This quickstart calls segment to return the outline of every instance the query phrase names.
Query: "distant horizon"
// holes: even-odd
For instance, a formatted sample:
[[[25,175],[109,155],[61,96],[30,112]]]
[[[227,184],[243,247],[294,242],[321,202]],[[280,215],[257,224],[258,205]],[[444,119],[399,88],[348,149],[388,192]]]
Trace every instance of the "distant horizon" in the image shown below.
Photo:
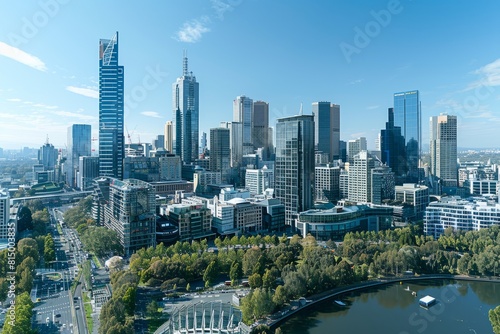
[[[125,69],[125,129],[134,141],[151,142],[155,136],[163,134],[163,125],[172,118],[172,84],[182,73],[182,56],[187,51],[189,67],[200,84],[200,133],[208,131],[224,121],[232,121],[232,101],[240,95],[269,103],[270,126],[275,127],[277,119],[299,113],[301,103],[305,114],[311,114],[312,102],[325,101],[340,105],[341,137],[345,141],[365,136],[370,149],[375,147],[375,139],[387,120],[387,109],[393,106],[393,93],[419,89],[422,106],[422,142],[428,143],[429,117],[445,113],[458,116],[458,146],[483,148],[496,137],[500,121],[500,44],[491,41],[491,33],[500,30],[500,22],[496,16],[500,9],[500,2],[490,0],[479,4],[464,2],[450,4],[400,0],[378,0],[367,3],[331,2],[311,2],[277,3],[260,0],[213,0],[201,3],[193,0],[174,0],[145,6],[139,3],[122,3],[115,0],[96,4],[84,2],[53,0],[49,7],[42,2],[9,2],[4,7],[4,17],[0,24],[0,68],[5,79],[0,82],[0,148],[41,147],[47,139],[56,147],[66,147],[67,128],[73,124],[91,124],[93,138],[98,138],[98,44],[100,39],[110,39],[117,30],[120,34],[120,63]]]

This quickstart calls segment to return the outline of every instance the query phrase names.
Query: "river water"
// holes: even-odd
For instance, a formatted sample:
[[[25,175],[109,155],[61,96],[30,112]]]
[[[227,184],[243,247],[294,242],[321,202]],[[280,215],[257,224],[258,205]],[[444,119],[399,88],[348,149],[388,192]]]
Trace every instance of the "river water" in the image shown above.
[[[458,333],[476,334],[493,333],[488,317],[488,311],[500,304],[500,283],[445,280],[431,280],[412,283],[393,284],[345,294],[334,299],[343,301],[347,306],[340,306],[331,301],[319,303],[308,310],[299,313],[285,322],[280,326],[284,334],[370,333],[392,333],[396,334],[419,333],[433,334]],[[437,303],[428,309],[419,306],[418,300],[427,295],[437,298]],[[416,297],[411,293],[416,291]]]

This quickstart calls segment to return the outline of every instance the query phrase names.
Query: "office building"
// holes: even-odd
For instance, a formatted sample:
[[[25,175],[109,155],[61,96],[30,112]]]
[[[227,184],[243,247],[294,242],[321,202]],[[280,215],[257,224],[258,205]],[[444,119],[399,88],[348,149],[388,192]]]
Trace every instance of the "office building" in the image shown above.
[[[405,140],[405,152],[406,154],[404,162],[406,166],[407,173],[406,182],[417,183],[420,179],[420,175],[419,166],[422,146],[421,135],[421,107],[418,90],[394,93],[394,126],[401,128],[401,133]],[[395,171],[399,171],[402,168],[396,168]]]
[[[165,149],[165,136],[163,135],[157,135],[155,139],[153,139],[152,144],[152,149],[155,151],[157,151],[161,149]]]
[[[325,210],[312,209],[304,212],[299,213],[297,220],[297,229],[299,234],[305,238],[309,233],[318,240],[325,241],[331,240],[342,241],[345,235],[350,232],[369,231],[377,232],[381,230],[385,230],[390,228],[392,224],[392,209],[380,207],[376,208],[370,207],[366,205],[359,205],[355,206],[337,206],[331,209]]]
[[[349,165],[348,188],[348,197],[349,201],[366,203],[371,202],[371,170],[376,167],[375,160],[368,152],[363,150],[354,156],[352,164]]]
[[[222,176],[221,172],[216,172],[208,171],[200,167],[196,167],[194,171],[193,178],[193,182],[194,192],[197,194],[206,194],[208,190],[208,185],[220,185],[222,182]]]
[[[270,188],[274,188],[274,170],[270,169],[265,165],[260,169],[246,169],[245,182],[245,187],[249,190],[251,195],[260,195],[264,193],[266,189]]]
[[[132,179],[122,181],[116,178],[102,177],[95,180],[94,200],[93,209],[94,217],[100,225],[102,225],[117,232],[120,242],[127,257],[141,248],[147,248],[155,245],[156,229],[156,207],[155,192],[152,185],[143,181]]]
[[[41,164],[42,165],[44,170],[54,170],[57,161],[58,155],[58,150],[54,148],[54,146],[48,142],[48,138],[47,137],[47,142],[41,147],[40,148],[38,152],[38,158],[39,164]]]
[[[241,132],[242,139],[241,141],[243,145],[243,155],[250,153],[253,153],[252,132],[252,128],[254,112],[254,105],[253,100],[245,96],[238,96],[233,102],[233,121],[238,122],[242,124],[242,134]]]
[[[160,181],[160,167],[159,158],[153,157],[138,156],[134,157],[132,156],[128,156],[123,160],[124,168],[124,175],[123,173],[125,179],[136,179],[141,180],[145,182],[156,182]]]
[[[278,119],[276,126],[276,150],[275,173],[275,195],[285,206],[285,221],[287,225],[293,226],[296,217],[298,213],[309,209],[313,206],[314,182],[314,116],[310,115],[301,115]]]
[[[349,194],[348,187],[349,174],[347,170],[346,169],[342,169],[340,170],[339,183],[339,194],[341,199],[347,199]]]
[[[458,187],[457,147],[457,116],[443,115],[438,116],[432,116],[430,119],[430,144],[431,166],[431,174],[439,178],[443,187]]]
[[[425,211],[424,228],[424,234],[433,236],[437,239],[444,232],[446,228],[451,227],[455,231],[477,231],[489,228],[494,225],[500,225],[500,204],[484,199],[473,198],[466,200],[453,197],[446,197],[438,202],[431,202]]]
[[[172,154],[167,154],[164,156],[159,158],[160,170],[160,181],[176,181],[181,180],[182,176],[182,163],[180,157],[176,155]]]
[[[215,172],[221,172],[222,182],[227,182],[229,178],[230,168],[231,168],[230,163],[231,158],[230,151],[230,130],[226,128],[211,128],[210,131],[210,152],[209,167],[210,171]]]
[[[322,152],[328,154],[328,162],[339,159],[340,155],[340,106],[327,102],[314,102],[312,105],[312,112],[314,116],[315,130],[315,150],[318,152]]]
[[[93,183],[93,179],[99,176],[99,157],[81,156],[79,159],[79,165],[78,180],[77,187],[84,191],[92,190],[94,185]]]
[[[429,197],[429,191],[428,187],[422,185],[414,184],[404,184],[401,186],[395,186],[395,200],[401,203],[404,203],[413,206],[414,218],[412,218],[416,221],[423,219],[426,207],[428,206],[430,200]]]
[[[183,60],[183,75],[177,79],[173,86],[173,120],[172,124],[173,134],[173,145],[174,153],[180,156],[184,164],[188,164],[198,158],[199,122],[199,84],[192,72],[188,72],[188,59],[185,53]]]
[[[371,203],[376,204],[381,204],[385,201],[394,199],[395,191],[395,178],[393,173],[390,167],[386,166],[379,166],[371,170]]]
[[[253,118],[252,129],[252,141],[254,149],[263,148],[262,157],[263,160],[268,160],[270,155],[269,148],[270,150],[269,143],[269,103],[262,101],[255,101],[253,104],[253,113],[252,120]]]
[[[119,53],[118,32],[109,40],[101,39],[99,45],[99,175],[121,179],[123,178],[123,159],[125,154],[124,139],[124,67],[119,65],[118,58]]]
[[[385,129],[381,130],[380,139],[381,161],[390,168],[394,172],[397,184],[402,184],[407,175],[406,152],[405,140],[401,132],[401,127],[394,125],[394,108],[388,108],[388,120]]]
[[[173,153],[173,128],[172,121],[167,121],[164,127],[164,138],[165,142],[164,147],[169,153]]]
[[[352,163],[355,155],[356,155],[362,151],[367,151],[367,141],[365,137],[360,137],[356,139],[348,141],[348,161],[351,165]]]
[[[234,228],[238,230],[240,233],[253,232],[257,232],[262,230],[262,225],[263,211],[261,206],[257,205],[246,200],[241,198],[234,198],[224,203],[226,203],[233,206],[234,211]]]
[[[74,124],[68,128],[68,137],[67,139],[68,143],[67,160],[65,164],[67,172],[66,179],[67,184],[71,187],[77,187],[77,174],[79,170],[79,158],[85,156],[91,156],[91,126],[86,124]]]
[[[198,239],[206,238],[214,234],[211,229],[212,227],[212,215],[210,210],[205,205],[197,204],[199,205],[179,204],[173,204],[168,207],[168,220],[179,228],[179,239],[182,241],[188,241]]]
[[[220,125],[221,128],[228,128],[230,131],[230,152],[231,156],[230,163],[232,168],[238,168],[242,163],[243,154],[242,129],[242,122],[221,122]]]
[[[332,165],[327,165],[323,166],[315,166],[315,201],[320,202],[329,202],[336,203],[336,201],[340,199],[340,167],[335,167]]]

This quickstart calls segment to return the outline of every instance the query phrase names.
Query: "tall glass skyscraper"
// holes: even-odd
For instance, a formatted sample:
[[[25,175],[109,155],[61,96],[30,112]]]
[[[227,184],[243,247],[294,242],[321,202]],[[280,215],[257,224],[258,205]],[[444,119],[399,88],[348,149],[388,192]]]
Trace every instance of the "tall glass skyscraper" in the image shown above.
[[[176,80],[172,87],[173,91],[173,122],[172,126],[173,134],[173,145],[174,153],[180,156],[184,164],[188,164],[198,159],[199,149],[198,141],[199,135],[199,84],[192,72],[188,72],[188,60],[186,55],[184,55],[183,62],[183,75]]]
[[[457,150],[457,117],[455,116],[442,114],[439,116],[432,116],[430,119],[430,142],[431,164],[431,171],[432,175],[436,176],[440,179],[443,186],[458,187]]]
[[[413,91],[394,93],[394,127],[401,127],[401,133],[405,139],[407,174],[406,182],[416,183],[420,180],[419,163],[421,155],[421,107],[418,90]]]
[[[394,125],[394,108],[388,108],[388,122],[386,122],[386,129],[381,130],[380,139],[380,146],[382,162],[391,168],[395,175],[397,184],[403,184],[407,175],[406,148],[405,140],[401,133],[401,128]]]
[[[85,124],[74,124],[68,128],[68,140],[67,165],[68,163],[67,173],[66,177],[67,183],[70,187],[75,187],[77,182],[76,175],[79,168],[79,158],[83,156],[91,156],[91,125]]]
[[[122,179],[123,175],[124,141],[124,67],[118,65],[118,31],[110,40],[101,39],[99,45],[99,175],[112,177]]]
[[[285,206],[285,224],[293,226],[294,220],[299,212],[305,211],[313,207],[313,200],[315,176],[314,131],[314,116],[310,115],[300,115],[279,119],[277,120],[276,129],[276,149],[275,172],[275,192],[276,196]]]
[[[315,147],[316,151],[328,154],[329,158],[329,161],[339,159],[340,153],[340,106],[327,102],[314,102],[312,105],[312,111],[314,116],[315,128]]]

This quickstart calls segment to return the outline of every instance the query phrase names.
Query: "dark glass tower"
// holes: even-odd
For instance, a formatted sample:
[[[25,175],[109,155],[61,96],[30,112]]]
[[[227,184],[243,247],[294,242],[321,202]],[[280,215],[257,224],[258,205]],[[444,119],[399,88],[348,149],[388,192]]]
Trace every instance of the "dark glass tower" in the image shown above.
[[[77,172],[79,169],[79,161],[80,157],[85,156],[91,156],[91,125],[85,124],[74,124],[68,128],[68,146],[67,159],[66,164],[68,165],[66,178],[67,180],[67,184],[71,187],[77,186]]]
[[[388,108],[388,123],[387,121],[385,130],[381,130],[381,161],[391,168],[395,175],[397,184],[402,184],[407,173],[406,150],[405,140],[401,133],[401,128],[394,125],[394,108]]]
[[[401,132],[405,141],[406,157],[407,175],[406,182],[416,183],[420,180],[419,163],[421,155],[421,108],[418,89],[413,91],[394,93],[394,125],[401,128]]]
[[[124,139],[124,67],[118,65],[118,31],[110,40],[101,39],[99,45],[99,175],[112,177],[122,179],[123,175]]]
[[[312,105],[312,111],[314,116],[315,128],[315,147],[316,151],[326,153],[329,157],[329,161],[339,159],[340,153],[340,106],[327,102],[314,102]]]
[[[199,84],[192,72],[188,72],[188,60],[186,55],[184,55],[183,62],[183,75],[177,79],[173,86],[173,122],[172,126],[173,132],[173,145],[174,153],[180,156],[184,164],[189,164],[198,158],[199,144],[198,146],[199,130]]]
[[[314,116],[310,115],[300,115],[279,119],[277,120],[276,129],[276,150],[275,173],[275,195],[285,206],[285,224],[294,226],[294,220],[299,212],[305,211],[313,207],[313,200],[315,176],[314,143]]]

